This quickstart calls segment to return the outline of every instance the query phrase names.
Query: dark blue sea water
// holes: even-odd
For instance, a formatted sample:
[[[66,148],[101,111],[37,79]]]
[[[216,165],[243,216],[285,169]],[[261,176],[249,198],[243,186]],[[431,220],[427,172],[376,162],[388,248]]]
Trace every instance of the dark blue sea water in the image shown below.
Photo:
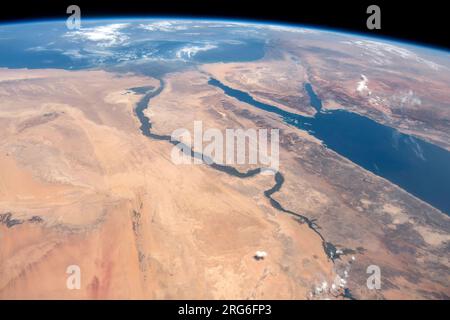
[[[147,31],[139,28],[140,21],[136,21],[120,31],[127,40],[120,44],[110,46],[100,42],[89,41],[83,38],[74,37],[72,32],[65,27],[65,20],[47,23],[8,25],[0,25],[0,67],[15,68],[55,68],[75,70],[79,69],[90,68],[122,66],[139,60],[143,61],[148,65],[166,63],[178,64],[180,59],[186,64],[224,62],[241,62],[258,60],[265,55],[265,44],[264,39],[246,37],[241,34],[235,35],[226,28],[198,28],[194,28],[199,35],[186,35],[182,32],[169,32]],[[179,56],[179,50],[191,47],[207,48],[208,45],[212,48],[200,50],[189,56]],[[115,21],[102,21],[88,22],[84,24],[85,30],[94,27],[107,25]]]
[[[305,90],[308,94],[310,98],[310,103],[313,108],[318,112],[320,112],[322,108],[322,104],[321,101],[316,94],[313,89],[311,85],[312,84],[306,83],[304,87],[305,87]]]
[[[412,194],[447,214],[450,214],[450,152],[437,146],[387,126],[378,123],[364,116],[342,110],[322,111],[321,99],[316,95],[311,85],[307,84],[304,89],[309,94],[311,105],[318,111],[314,117],[304,117],[255,100],[248,93],[228,87],[216,79],[210,79],[209,84],[217,87],[223,90],[225,94],[263,110],[274,113],[282,117],[283,121],[298,128],[306,130],[322,141],[326,146],[364,168],[392,182]]]

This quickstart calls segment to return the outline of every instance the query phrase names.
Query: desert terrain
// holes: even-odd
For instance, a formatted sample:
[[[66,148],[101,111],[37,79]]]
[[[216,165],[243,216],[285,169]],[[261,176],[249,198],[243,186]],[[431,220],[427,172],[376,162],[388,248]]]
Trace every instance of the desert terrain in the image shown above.
[[[359,167],[323,146],[319,141],[305,132],[281,123],[277,116],[257,109],[224,95],[219,89],[206,85],[211,75],[226,83],[232,76],[243,77],[239,74],[246,66],[241,66],[234,74],[223,73],[224,64],[204,65],[200,71],[177,73],[166,77],[166,89],[153,99],[147,114],[152,119],[154,131],[159,134],[170,134],[174,129],[182,127],[192,129],[193,119],[203,119],[204,127],[225,128],[233,122],[233,127],[281,128],[280,169],[286,180],[280,192],[274,194],[274,198],[286,208],[314,220],[325,240],[337,248],[340,256],[332,261],[337,274],[348,281],[352,292],[358,297],[383,298],[442,298],[449,295],[445,285],[449,281],[447,252],[449,237],[448,230],[450,220],[446,215],[387,181]],[[383,270],[383,285],[385,289],[381,291],[369,291],[365,285],[367,277],[366,268],[374,263]],[[258,184],[259,193],[264,192],[264,187]],[[264,84],[256,82],[255,86]]]
[[[176,166],[170,160],[171,145],[162,141],[153,141],[139,133],[139,123],[134,114],[134,106],[141,97],[127,88],[159,85],[159,81],[148,77],[112,74],[102,71],[4,70],[0,72],[1,167],[0,204],[0,299],[101,299],[134,298],[140,299],[203,298],[305,298],[324,282],[331,284],[336,278],[336,272],[323,250],[321,239],[308,227],[272,208],[261,192],[273,185],[271,176],[258,176],[244,180],[233,178],[202,165]],[[80,266],[81,290],[69,290],[66,285],[67,278],[66,269],[72,265]],[[259,261],[253,258],[257,250],[267,250],[268,258]]]
[[[434,91],[421,90],[418,78],[391,78],[397,86],[413,88],[402,96],[383,77],[377,78],[374,69],[350,73],[345,61],[345,42],[333,50],[336,61],[320,58],[318,44],[305,40],[300,48],[285,42],[282,54],[274,47],[261,62],[212,63],[168,73],[159,79],[137,74],[96,71],[79,71],[11,69],[0,69],[0,299],[115,299],[124,298],[147,299],[368,299],[444,299],[449,297],[450,280],[448,254],[450,219],[446,215],[391,183],[365,170],[329,149],[307,132],[285,124],[279,117],[232,98],[207,83],[211,77],[248,93],[258,100],[304,116],[314,116],[315,112],[303,87],[304,82],[313,83],[327,108],[340,108],[359,113],[437,144],[448,149],[448,117],[447,72],[435,78]],[[275,128],[280,130],[280,172],[284,179],[280,189],[266,196],[276,182],[276,176],[259,174],[244,178],[227,174],[204,164],[174,164],[171,158],[172,144],[143,135],[134,109],[146,94],[132,89],[162,90],[150,100],[144,112],[151,123],[151,133],[166,137],[179,128],[193,129],[194,121],[201,120],[205,129],[250,128]],[[366,285],[367,266],[378,265],[382,273],[382,290],[369,290]],[[67,268],[74,265],[81,269],[81,289],[67,289]],[[392,99],[410,99],[400,113]],[[255,165],[235,165],[240,172],[255,169]],[[429,114],[422,122],[414,120],[414,112]],[[255,259],[255,252],[262,250],[268,254],[264,259]],[[431,65],[429,72],[444,67]]]

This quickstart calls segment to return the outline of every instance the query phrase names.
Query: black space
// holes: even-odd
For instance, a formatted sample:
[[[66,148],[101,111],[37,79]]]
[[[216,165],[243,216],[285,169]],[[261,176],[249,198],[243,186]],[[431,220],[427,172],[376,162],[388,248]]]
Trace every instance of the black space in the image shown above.
[[[92,1],[74,0],[68,1],[64,0],[54,1],[45,0],[35,1],[2,1],[0,12],[0,22],[10,22],[20,20],[56,18],[66,19],[66,7],[71,4],[78,4],[81,8],[82,17],[135,16],[170,16],[231,18],[273,21],[302,24],[384,36],[446,48],[450,48],[447,23],[449,13],[445,8],[444,1],[415,1],[393,0],[389,1],[367,0],[336,0],[332,1],[328,0],[290,0],[262,0],[258,1],[250,0],[143,0],[139,1],[133,0],[102,0]],[[366,27],[366,8],[372,4],[380,5],[382,29],[370,31]]]

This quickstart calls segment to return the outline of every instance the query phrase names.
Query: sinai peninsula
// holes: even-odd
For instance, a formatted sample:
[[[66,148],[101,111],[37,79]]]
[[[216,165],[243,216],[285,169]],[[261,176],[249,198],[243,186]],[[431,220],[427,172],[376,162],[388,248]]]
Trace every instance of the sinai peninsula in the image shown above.
[[[412,44],[327,30],[239,21],[143,19],[111,20],[83,20],[80,28],[70,30],[62,20],[0,25],[0,299],[410,299],[450,299],[450,57],[449,52]]]

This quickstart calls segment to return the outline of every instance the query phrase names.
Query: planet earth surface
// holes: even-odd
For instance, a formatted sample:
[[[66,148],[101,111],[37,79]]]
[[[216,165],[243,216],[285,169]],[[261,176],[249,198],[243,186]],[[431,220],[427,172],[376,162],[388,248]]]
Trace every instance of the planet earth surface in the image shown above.
[[[0,25],[0,299],[446,299],[450,298],[450,52],[399,41],[300,26],[234,21],[137,18],[133,19],[81,19],[81,28],[71,30],[63,20]],[[279,130],[279,166],[269,175],[253,162],[233,164],[203,160],[203,146],[172,138],[180,127],[194,133],[200,121],[204,129]],[[200,160],[182,164],[173,162],[174,144],[189,147],[188,158]],[[251,149],[251,136],[246,145]]]

